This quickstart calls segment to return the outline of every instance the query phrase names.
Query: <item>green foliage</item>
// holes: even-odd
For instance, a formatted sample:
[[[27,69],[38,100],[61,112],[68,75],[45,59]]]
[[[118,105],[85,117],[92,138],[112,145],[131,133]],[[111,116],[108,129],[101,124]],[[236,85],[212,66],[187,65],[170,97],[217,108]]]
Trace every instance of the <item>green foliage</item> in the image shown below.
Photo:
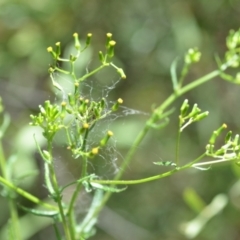
[[[120,98],[112,104],[106,97],[97,100],[84,98],[82,91],[82,84],[102,69],[108,67],[115,69],[122,79],[126,78],[124,71],[113,63],[114,51],[116,43],[112,38],[112,34],[107,33],[104,53],[99,51],[100,66],[80,76],[75,68],[76,62],[84,51],[90,46],[93,34],[87,34],[84,47],[82,46],[77,33],[73,33],[75,53],[71,53],[68,58],[62,58],[61,42],[55,43],[55,50],[51,47],[46,48],[54,60],[48,70],[53,85],[62,95],[63,101],[52,103],[48,100],[43,104],[39,106],[39,113],[30,115],[31,121],[30,125],[40,127],[48,145],[43,149],[35,138],[36,145],[44,164],[44,179],[51,203],[41,200],[19,187],[9,172],[2,145],[0,149],[0,166],[1,170],[0,183],[4,188],[2,195],[8,199],[12,222],[10,239],[21,239],[18,223],[17,204],[18,194],[22,196],[38,206],[43,206],[43,210],[19,206],[26,212],[39,216],[52,217],[57,239],[75,240],[82,239],[87,239],[95,234],[95,226],[99,213],[113,193],[117,193],[126,190],[126,187],[119,188],[115,185],[128,185],[145,183],[169,176],[186,169],[192,168],[206,170],[211,168],[202,168],[202,166],[233,161],[239,165],[240,153],[239,135],[233,135],[231,130],[227,133],[223,144],[219,147],[215,146],[219,136],[226,127],[225,123],[211,135],[205,148],[199,156],[184,164],[180,160],[180,138],[183,131],[192,124],[203,120],[209,115],[209,111],[202,112],[196,103],[191,109],[188,100],[184,101],[179,110],[179,120],[175,156],[173,161],[153,162],[157,165],[172,168],[160,174],[135,180],[121,180],[123,174],[131,162],[136,151],[142,141],[150,130],[157,131],[167,126],[169,118],[173,111],[168,108],[185,93],[218,76],[225,78],[237,84],[240,82],[224,71],[230,68],[235,68],[239,66],[240,58],[239,59],[240,31],[231,31],[227,39],[227,45],[228,49],[224,62],[218,61],[218,69],[189,83],[183,84],[192,65],[200,61],[201,54],[195,47],[188,50],[183,60],[183,67],[178,75],[178,69],[179,60],[174,60],[171,69],[173,92],[160,106],[155,107],[124,158],[119,171],[113,179],[104,179],[104,174],[100,176],[89,169],[89,163],[106,148],[114,132],[102,129],[103,134],[97,143],[92,144],[90,136],[97,124],[118,110],[124,101]],[[78,180],[72,183],[65,183],[64,187],[60,186],[55,167],[54,146],[54,140],[59,132],[63,133],[63,139],[67,146],[66,150],[70,151],[72,158],[78,161],[81,168],[81,173]],[[76,201],[80,191],[93,192],[93,199],[89,211],[82,220],[78,221],[76,209]],[[196,193],[188,190],[185,194],[185,200],[194,210],[199,212],[204,211],[204,205]],[[65,88],[55,79],[57,74],[71,77],[72,91],[65,96]],[[74,183],[75,187],[68,203],[63,200],[63,194],[66,188]],[[3,117],[1,128],[1,138],[4,133],[9,122],[8,117]],[[208,220],[200,217],[199,225],[203,226]],[[60,238],[60,226],[63,230],[65,236]],[[212,161],[200,161],[206,157],[212,158]],[[68,68],[62,67],[61,63],[68,63]],[[1,113],[4,107],[0,106]],[[225,200],[223,207],[227,204]]]

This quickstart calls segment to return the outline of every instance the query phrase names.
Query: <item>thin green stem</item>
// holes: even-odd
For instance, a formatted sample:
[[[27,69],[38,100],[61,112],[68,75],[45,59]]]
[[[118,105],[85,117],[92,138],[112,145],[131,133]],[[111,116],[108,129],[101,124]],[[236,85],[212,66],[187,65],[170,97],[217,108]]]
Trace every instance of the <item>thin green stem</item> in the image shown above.
[[[180,128],[180,124],[179,122],[179,127],[177,136],[176,147],[176,153],[175,162],[178,167],[179,164],[179,157],[180,143],[180,139],[181,133]]]
[[[199,161],[204,157],[207,155],[205,153],[203,154],[191,162],[179,168],[162,174],[147,178],[138,180],[121,181],[115,180],[91,180],[91,182],[97,182],[103,184],[108,184],[112,185],[119,184],[127,185],[134,184],[144,183],[152,181],[169,176],[178,171],[189,168],[195,163]],[[96,207],[94,213],[92,214],[92,218],[88,220],[82,228],[83,229],[87,226],[89,222],[97,216],[105,205],[108,200],[112,194],[111,192],[106,192],[102,200],[101,204]]]
[[[187,92],[195,88],[212,79],[220,75],[221,73],[221,71],[219,70],[215,70],[208,74],[200,78],[199,78],[183,87],[178,91],[178,95],[182,95]]]
[[[49,204],[42,201],[36,197],[20,188],[15,186],[15,185],[8,181],[2,177],[0,175],[0,184],[1,184],[6,187],[12,190],[25,198],[34,203],[37,205],[40,205],[49,209],[52,210],[58,211],[58,207]]]
[[[168,107],[178,98],[185,93],[208,81],[212,79],[220,74],[220,71],[216,70],[198,79],[179,90],[177,95],[174,93],[169,96],[155,111],[161,113]],[[114,179],[116,179],[114,180],[120,179],[126,168],[129,164],[135,152],[139,145],[146,135],[149,130],[151,125],[154,122],[153,115],[147,122],[145,126],[141,132],[138,135],[132,146],[126,156],[125,159],[120,167],[120,169],[118,173]]]
[[[49,168],[51,180],[55,193],[54,199],[57,203],[59,210],[59,211],[61,218],[64,231],[66,238],[66,240],[69,240],[74,239],[74,234],[72,237],[71,234],[72,232],[70,231],[68,226],[62,203],[62,198],[60,188],[59,188],[55,172],[53,164],[53,162],[49,164]],[[52,156],[52,142],[48,142],[48,151],[51,156]]]
[[[74,214],[74,206],[77,199],[78,194],[80,191],[82,186],[82,182],[78,182],[77,187],[76,187],[71,199],[68,210],[67,214],[69,219],[69,223],[71,234],[72,235],[74,234],[75,235],[76,222]]]
[[[120,169],[118,173],[115,177],[114,179],[117,180],[121,178],[126,169],[130,162],[130,161],[135,153],[135,152],[139,145],[142,141],[145,136],[150,128],[149,125],[145,125],[145,126],[141,132],[138,135],[132,146],[126,156],[125,159],[120,167]]]
[[[171,94],[155,111],[156,115],[157,113],[162,114],[167,107],[168,107],[177,99],[182,95],[187,92],[212,79],[215,77],[220,75],[221,71],[217,70],[214,71],[196,80],[182,88],[176,93]],[[129,164],[136,150],[148,132],[152,123],[154,123],[154,116],[152,115],[148,121],[146,123],[145,127],[140,132],[136,138],[132,146],[129,150],[124,161],[123,162],[118,173],[114,179],[114,181],[118,181],[122,176],[125,171],[126,168]],[[108,200],[111,197],[112,193],[110,192],[106,192],[102,200],[102,203],[95,210],[95,214],[94,212],[93,217],[97,216]],[[152,180],[155,180],[159,178],[159,174],[157,178]],[[88,222],[84,225],[87,226]],[[225,63],[224,68],[226,65]]]
[[[82,178],[86,177],[87,173],[87,157],[85,156],[83,156],[82,163],[82,169],[81,178]],[[81,151],[85,151],[86,149],[86,145],[89,132],[89,131],[87,128],[84,136],[83,143],[81,149]]]
[[[169,176],[175,173],[191,167],[193,166],[193,164],[199,161],[204,157],[207,155],[205,153],[203,154],[191,162],[181,167],[177,167],[170,171],[166,172],[162,174],[157,175],[146,178],[141,179],[137,180],[91,180],[91,182],[95,183],[113,185],[129,185],[145,183],[159,179]]]
[[[182,86],[186,76],[189,70],[190,64],[186,63],[185,63],[181,73],[178,85],[178,89],[181,89]]]
[[[86,74],[82,77],[77,80],[79,82],[83,81],[89,77],[93,75],[105,67],[109,66],[110,65],[106,63],[104,64],[90,72]]]
[[[15,199],[10,198],[8,201],[9,208],[10,210],[11,219],[10,226],[12,231],[13,229],[14,240],[18,240],[22,239],[21,234],[19,223],[19,218],[16,204]]]
[[[14,199],[10,196],[9,188],[5,191],[8,191],[9,193],[8,194],[9,196],[7,196],[8,204],[10,211],[11,221],[11,225],[10,225],[12,230],[14,239],[19,240],[21,239],[21,235],[20,228],[18,223],[19,221],[18,217],[18,213],[16,203]],[[8,176],[7,171],[6,160],[5,158],[1,140],[0,141],[0,168],[4,179],[9,180],[10,180],[11,176]]]

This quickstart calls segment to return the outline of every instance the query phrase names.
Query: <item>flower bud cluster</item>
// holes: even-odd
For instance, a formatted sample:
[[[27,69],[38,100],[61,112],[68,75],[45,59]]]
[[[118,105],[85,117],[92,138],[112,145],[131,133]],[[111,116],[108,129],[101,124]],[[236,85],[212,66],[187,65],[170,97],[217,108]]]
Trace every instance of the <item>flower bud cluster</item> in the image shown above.
[[[64,101],[62,104],[62,115],[64,112],[64,118],[68,115],[74,116],[71,124],[75,128],[71,132],[69,140],[69,145],[68,149],[70,149],[75,157],[82,155],[89,157],[97,156],[98,152],[97,150],[105,146],[110,138],[114,134],[109,130],[106,135],[100,140],[99,145],[95,147],[91,150],[87,152],[83,149],[84,144],[84,139],[93,128],[96,122],[106,117],[112,113],[112,112],[117,110],[119,106],[123,101],[122,99],[118,99],[109,110],[106,103],[106,99],[102,98],[101,100],[97,101],[81,98],[75,99],[73,95],[69,95],[69,102],[67,105]],[[90,149],[90,146],[87,147]]]
[[[46,139],[51,140],[52,140],[56,132],[63,127],[61,119],[61,118],[58,117],[61,115],[61,111],[58,105],[53,105],[49,102],[51,101],[45,101],[44,105],[43,106],[41,105],[39,106],[40,112],[39,111],[38,115],[30,115],[30,118],[32,119],[32,123],[31,121],[30,125],[35,126],[40,126],[44,131],[43,130],[43,135]]]
[[[180,109],[180,113],[179,120],[180,131],[182,132],[184,128],[185,128],[189,125],[194,122],[199,121],[207,117],[209,113],[208,111],[202,112],[200,108],[199,109],[197,104],[194,104],[190,112],[189,110],[190,106],[189,106],[187,98],[183,103]]]
[[[238,160],[237,164],[238,163],[239,165],[240,155],[240,151],[239,136],[237,133],[234,137],[231,130],[226,134],[225,139],[224,145],[223,145],[219,148],[216,151],[215,149],[215,145],[217,138],[222,132],[223,130],[227,128],[227,124],[223,124],[220,128],[215,131],[214,131],[209,140],[209,144],[206,147],[206,153],[207,155],[218,159],[229,160]]]
[[[200,61],[201,55],[200,51],[196,48],[193,48],[189,49],[185,56],[185,63],[188,64],[196,63]]]
[[[226,40],[226,43],[228,50],[226,53],[225,58],[228,63],[229,61],[230,66],[235,68],[240,66],[240,28],[238,31],[230,30],[229,34]]]

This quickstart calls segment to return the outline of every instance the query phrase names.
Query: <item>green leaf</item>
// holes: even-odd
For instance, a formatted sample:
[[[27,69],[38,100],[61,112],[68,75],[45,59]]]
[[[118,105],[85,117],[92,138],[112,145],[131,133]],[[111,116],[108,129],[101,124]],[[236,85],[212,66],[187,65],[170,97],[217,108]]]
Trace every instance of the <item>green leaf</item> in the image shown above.
[[[19,204],[18,205],[19,207],[26,212],[30,213],[34,215],[48,217],[52,218],[56,218],[59,214],[59,212],[57,211],[46,211],[34,209],[25,207]]]
[[[178,165],[176,163],[169,161],[162,161],[160,162],[152,162],[156,165],[165,166],[172,166],[176,167]]]
[[[171,78],[173,86],[174,91],[176,91],[178,87],[178,83],[177,72],[177,64],[179,60],[178,56],[172,63],[171,66],[170,70],[171,76]]]
[[[199,170],[204,171],[210,170],[211,168],[211,166],[210,166],[206,168],[195,166],[193,165],[192,167]]]
[[[185,202],[194,212],[199,213],[201,212],[206,205],[202,198],[199,195],[193,188],[186,188],[183,193],[183,198]]]
[[[90,182],[91,187],[96,189],[100,189],[105,191],[108,192],[117,192],[115,193],[121,192],[127,189],[127,187],[123,188],[120,189],[115,187],[111,187],[104,185],[98,183]]]
[[[10,123],[10,115],[8,114],[4,114],[3,117],[3,122],[0,127],[0,139],[2,138]]]

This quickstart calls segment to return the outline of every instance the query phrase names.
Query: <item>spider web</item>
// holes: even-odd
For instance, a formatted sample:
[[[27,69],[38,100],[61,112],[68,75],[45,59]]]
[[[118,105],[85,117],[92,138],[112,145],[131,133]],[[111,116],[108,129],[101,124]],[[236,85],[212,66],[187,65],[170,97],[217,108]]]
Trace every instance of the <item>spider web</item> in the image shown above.
[[[90,171],[102,177],[111,177],[115,175],[119,170],[119,166],[123,160],[123,156],[121,154],[117,149],[117,140],[113,135],[104,148],[100,150],[98,156],[88,162]],[[111,130],[111,124],[118,119],[122,118],[122,126],[124,129],[124,117],[131,115],[140,115],[149,116],[149,113],[129,108],[125,106],[120,106],[117,111],[112,113],[99,121],[97,121],[93,129],[90,131],[88,139],[88,150],[99,145],[99,141],[105,136],[108,130]],[[80,83],[80,92],[82,97],[91,101],[99,101],[103,98],[106,99],[106,106],[105,111],[107,112],[115,102],[107,100],[110,98],[110,93],[115,89],[122,79],[118,78],[114,80],[110,80],[108,84],[104,84],[93,77],[84,81]],[[63,90],[62,92],[58,91],[56,93],[56,100],[59,101],[59,100],[64,101],[67,99],[68,93],[73,93],[74,89],[71,76],[56,73],[54,77],[57,82],[61,85]]]

